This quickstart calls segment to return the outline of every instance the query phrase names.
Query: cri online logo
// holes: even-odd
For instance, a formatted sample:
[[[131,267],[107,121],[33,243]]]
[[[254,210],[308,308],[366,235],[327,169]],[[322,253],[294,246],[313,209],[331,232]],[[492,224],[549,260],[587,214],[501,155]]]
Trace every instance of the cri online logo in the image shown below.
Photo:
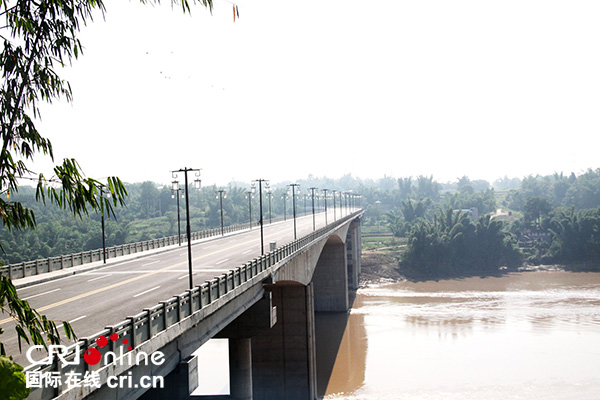
[[[101,336],[96,339],[97,348],[89,348],[84,353],[84,361],[89,365],[96,365],[104,358],[104,364],[107,365],[116,362],[122,365],[127,362],[131,365],[140,365],[142,362],[148,365],[148,359],[155,365],[160,365],[165,361],[163,352],[156,351],[150,355],[142,351],[138,351],[134,360],[132,356],[132,347],[126,338],[122,338],[118,355],[108,350],[103,357],[99,349],[104,347],[110,342],[118,342],[119,338],[118,334],[112,333],[109,337]],[[40,345],[30,346],[26,353],[27,360],[33,365],[52,365],[55,356],[61,361],[63,367],[67,365],[76,365],[80,364],[80,349],[78,344],[76,347],[76,351],[69,356],[68,347],[63,345],[52,345],[48,346],[48,356],[40,360],[33,359],[33,350],[44,350],[44,346]],[[125,355],[124,348],[127,345],[127,352]],[[67,358],[72,358],[71,362]]]
[[[85,351],[84,356],[84,361],[90,365],[94,365],[98,364],[101,360],[102,356],[100,352],[97,348],[90,348]],[[108,338],[104,336],[99,336],[96,340],[97,347],[101,348],[105,347],[108,343]],[[119,338],[118,334],[113,333],[109,335],[112,342],[117,342]],[[122,338],[122,345],[128,345],[128,339]],[[128,346],[126,350],[132,350],[132,346]]]

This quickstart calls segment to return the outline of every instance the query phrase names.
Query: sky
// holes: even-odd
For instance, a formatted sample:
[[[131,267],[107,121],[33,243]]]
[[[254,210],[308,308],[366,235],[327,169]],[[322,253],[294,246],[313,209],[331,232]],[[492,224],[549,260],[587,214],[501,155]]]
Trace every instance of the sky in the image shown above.
[[[61,73],[72,85],[74,102],[59,101],[42,108],[41,132],[52,141],[56,160],[75,157],[88,177],[118,176],[125,182],[171,182],[171,170],[200,167],[204,185],[267,179],[274,183],[305,178],[309,175],[337,178],[347,174],[361,178],[402,177],[431,174],[439,182],[455,181],[462,176],[491,181],[504,176],[513,177],[560,172],[580,174],[589,168],[599,168],[600,94],[600,1],[498,0],[325,0],[317,2],[261,0],[237,2],[240,16],[234,22],[232,2],[215,0],[212,14],[200,5],[192,6],[191,16],[165,0],[161,6],[141,5],[138,1],[106,0],[106,17],[99,14],[81,31],[84,54]],[[42,171],[48,166],[42,162],[34,165]]]

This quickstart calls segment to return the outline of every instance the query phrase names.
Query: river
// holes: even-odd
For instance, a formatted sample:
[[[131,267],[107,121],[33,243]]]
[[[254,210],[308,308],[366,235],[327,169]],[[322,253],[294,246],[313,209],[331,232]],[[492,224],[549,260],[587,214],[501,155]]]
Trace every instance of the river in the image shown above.
[[[357,292],[350,314],[318,314],[317,319],[317,350],[319,358],[319,392],[326,400],[419,399],[492,399],[600,399],[600,273],[575,273],[560,271],[535,271],[509,274],[497,277],[417,282],[404,282],[368,287]]]

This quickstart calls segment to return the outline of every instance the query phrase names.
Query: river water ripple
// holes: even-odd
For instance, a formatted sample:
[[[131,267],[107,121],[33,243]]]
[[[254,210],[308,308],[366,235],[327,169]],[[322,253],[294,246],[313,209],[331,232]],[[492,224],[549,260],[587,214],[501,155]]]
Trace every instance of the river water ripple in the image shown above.
[[[413,283],[405,282],[367,288],[359,290],[345,328],[326,388],[319,388],[325,399],[408,399],[600,399],[600,273],[574,273],[558,271],[540,271],[508,274],[502,277],[474,278]],[[333,318],[317,316],[318,329],[326,331]],[[318,350],[328,347],[317,342]]]

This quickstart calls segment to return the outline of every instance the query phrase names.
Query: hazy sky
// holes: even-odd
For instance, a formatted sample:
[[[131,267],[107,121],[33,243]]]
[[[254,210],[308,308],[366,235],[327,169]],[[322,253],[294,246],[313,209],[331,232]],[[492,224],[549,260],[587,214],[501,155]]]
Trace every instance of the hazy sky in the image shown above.
[[[361,178],[399,177],[432,174],[437,181],[452,181],[461,176],[491,180],[504,176],[577,172],[600,167],[598,160],[600,117],[600,1],[466,0],[326,0],[315,2],[272,0],[238,1],[240,18],[234,22],[231,2],[216,0],[213,15],[201,6],[193,7],[191,16],[171,8],[168,0],[161,6],[144,6],[135,1],[107,0],[106,20],[99,15],[81,33],[85,54],[63,73],[73,87],[74,103],[55,103],[43,109],[42,132],[53,141],[56,158],[75,157],[90,177],[118,176],[127,182],[170,182],[170,170],[186,167],[202,168],[203,182],[224,184],[233,179],[242,181],[263,178],[276,182],[306,178],[310,174],[335,178],[348,173]]]

